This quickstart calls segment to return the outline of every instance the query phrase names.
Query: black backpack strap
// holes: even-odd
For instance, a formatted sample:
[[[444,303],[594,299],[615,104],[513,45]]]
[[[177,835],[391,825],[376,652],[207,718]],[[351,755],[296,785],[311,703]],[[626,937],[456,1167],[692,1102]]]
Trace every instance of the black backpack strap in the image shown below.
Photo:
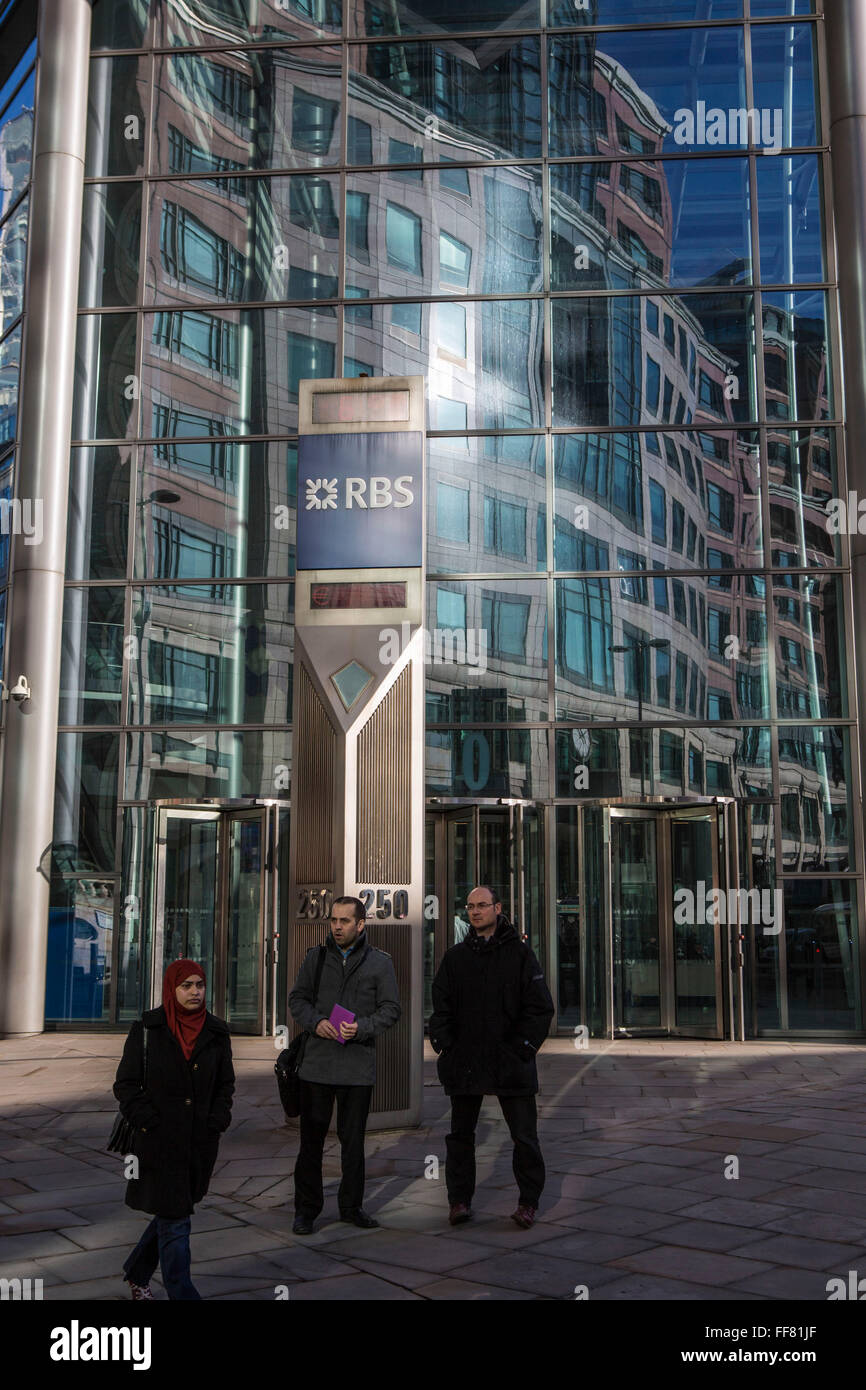
[[[315,1008],[317,999],[325,959],[326,947],[323,943],[319,945],[319,954],[314,981],[312,1004]]]

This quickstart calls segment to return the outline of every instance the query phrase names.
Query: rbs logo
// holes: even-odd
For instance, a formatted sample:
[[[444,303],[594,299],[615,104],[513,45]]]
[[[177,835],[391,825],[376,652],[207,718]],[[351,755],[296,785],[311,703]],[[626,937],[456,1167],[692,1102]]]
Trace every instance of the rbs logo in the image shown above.
[[[393,480],[383,476],[373,476],[368,480],[361,477],[346,477],[342,482],[342,488],[338,488],[338,480],[324,478],[308,479],[306,485],[306,510],[317,510],[338,509],[341,489],[343,509],[378,509],[392,506],[396,509],[408,507],[414,502],[414,494],[409,485],[413,484],[413,476],[403,476]]]

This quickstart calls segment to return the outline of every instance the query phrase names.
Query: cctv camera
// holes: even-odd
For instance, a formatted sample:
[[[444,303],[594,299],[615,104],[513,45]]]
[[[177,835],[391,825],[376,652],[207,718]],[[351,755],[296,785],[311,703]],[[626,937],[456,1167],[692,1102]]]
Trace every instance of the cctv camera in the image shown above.
[[[26,676],[20,675],[16,683],[9,692],[10,698],[18,704],[21,704],[31,698],[31,690]]]

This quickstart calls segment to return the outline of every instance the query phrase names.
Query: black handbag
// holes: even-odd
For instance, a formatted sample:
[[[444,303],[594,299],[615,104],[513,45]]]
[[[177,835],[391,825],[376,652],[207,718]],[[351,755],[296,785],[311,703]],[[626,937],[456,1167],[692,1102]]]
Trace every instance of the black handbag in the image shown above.
[[[135,1126],[119,1111],[116,1117],[112,1131],[106,1146],[107,1152],[116,1152],[124,1155],[135,1152],[135,1143],[138,1132]],[[141,1085],[142,1090],[146,1090],[148,1029],[143,1024],[143,1075]]]
[[[281,1104],[288,1118],[297,1118],[300,1114],[300,1083],[299,1070],[303,1060],[308,1034],[306,1030],[299,1033],[292,1041],[289,1046],[279,1054],[274,1067]],[[317,998],[325,957],[325,946],[320,945],[313,992],[313,1005]]]

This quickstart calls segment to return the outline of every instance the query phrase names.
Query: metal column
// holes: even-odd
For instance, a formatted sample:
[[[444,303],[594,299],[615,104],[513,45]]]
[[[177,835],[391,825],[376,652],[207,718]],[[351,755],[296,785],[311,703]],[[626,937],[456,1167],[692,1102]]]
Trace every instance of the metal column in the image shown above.
[[[25,704],[6,704],[4,760],[0,801],[0,1036],[41,1033],[44,1019],[50,850],[52,844],[71,421],[91,19],[90,0],[39,0],[38,61],[25,311],[20,392],[16,497],[42,503],[43,528],[40,544],[26,544],[35,537],[15,536],[12,551],[6,669],[11,684],[23,673],[29,680],[33,696]]]
[[[866,7],[861,0],[833,0],[826,6],[827,65],[828,87],[831,113],[830,132],[833,182],[833,195],[843,359],[842,368],[845,402],[847,475],[848,487],[862,497],[866,496]],[[866,537],[856,532],[850,535],[855,631],[862,633],[866,624]],[[855,654],[859,692],[866,692],[866,641],[856,641]],[[860,724],[861,765],[866,765],[866,725]],[[852,693],[852,709],[857,708]]]

